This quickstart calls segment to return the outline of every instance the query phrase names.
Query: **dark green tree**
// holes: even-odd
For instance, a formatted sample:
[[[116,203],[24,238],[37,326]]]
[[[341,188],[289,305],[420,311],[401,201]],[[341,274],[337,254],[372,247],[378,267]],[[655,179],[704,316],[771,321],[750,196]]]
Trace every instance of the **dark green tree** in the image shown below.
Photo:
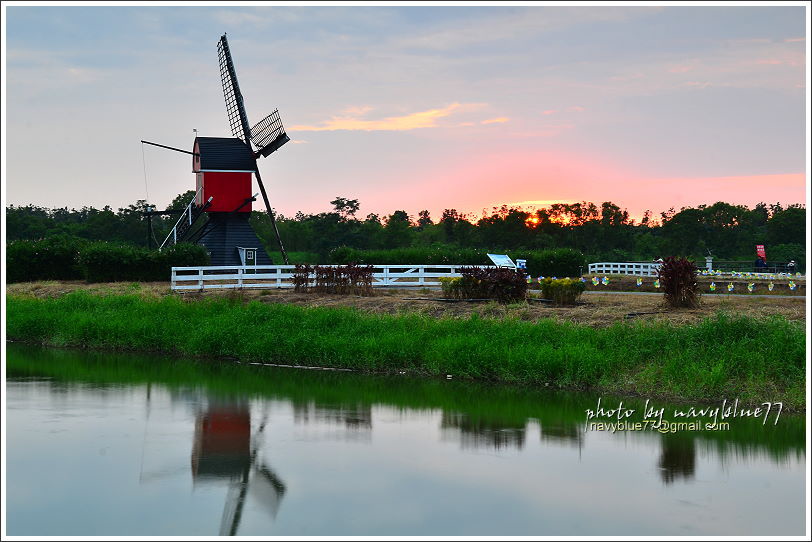
[[[193,190],[189,190],[184,192],[177,195],[166,208],[170,210],[181,210],[186,208],[195,196],[197,191]]]
[[[334,207],[335,212],[338,213],[342,220],[354,219],[355,215],[360,208],[359,199],[349,199],[341,197],[337,197],[329,203]]]
[[[798,206],[791,206],[787,208],[775,211],[767,222],[767,243],[772,245],[785,244],[796,244],[805,245],[806,208]]]
[[[412,238],[411,220],[408,214],[402,210],[398,210],[388,217],[383,233],[384,241],[387,247],[393,248],[397,248],[410,246]]]
[[[433,225],[433,222],[431,218],[428,210],[421,210],[418,214],[418,229],[422,230],[427,226]]]

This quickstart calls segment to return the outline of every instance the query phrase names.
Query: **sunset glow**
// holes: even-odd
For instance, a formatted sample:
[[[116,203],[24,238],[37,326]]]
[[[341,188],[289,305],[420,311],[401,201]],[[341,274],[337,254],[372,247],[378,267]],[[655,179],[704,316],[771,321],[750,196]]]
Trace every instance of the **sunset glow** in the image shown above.
[[[7,202],[78,208],[86,205],[124,207],[142,198],[163,205],[195,185],[187,160],[177,153],[139,146],[142,138],[181,148],[189,147],[194,135],[229,136],[214,41],[227,30],[251,124],[278,108],[292,142],[259,163],[272,205],[285,216],[328,211],[335,196],[359,199],[359,216],[404,210],[412,217],[425,208],[436,221],[446,208],[477,217],[505,204],[532,210],[558,203],[613,201],[639,222],[644,213],[722,201],[752,206],[759,202],[806,202],[805,117],[807,42],[802,8],[774,6],[698,7],[639,6],[344,7],[260,6],[75,8],[10,7],[7,12]],[[50,140],[61,142],[41,161],[42,126],[48,126]]]

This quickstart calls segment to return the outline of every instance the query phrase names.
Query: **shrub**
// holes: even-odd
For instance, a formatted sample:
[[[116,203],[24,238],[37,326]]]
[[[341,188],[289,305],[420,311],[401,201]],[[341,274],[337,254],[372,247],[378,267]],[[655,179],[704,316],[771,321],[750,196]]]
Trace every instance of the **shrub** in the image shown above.
[[[694,262],[684,258],[669,257],[665,258],[661,266],[658,270],[658,277],[660,285],[664,292],[664,299],[667,306],[675,308],[682,307],[695,307],[699,305],[700,294],[697,282],[698,269]]]
[[[310,292],[311,275],[315,275],[314,284],[312,291],[323,293],[349,294],[369,296],[373,295],[372,287],[373,275],[373,267],[352,264],[341,266],[314,266],[297,264],[293,275],[294,291],[299,292]]]
[[[78,261],[87,282],[108,282],[133,280],[138,281],[168,281],[173,266],[194,266],[205,265],[210,261],[204,247],[186,243],[177,244],[161,251],[153,250],[121,244],[104,242],[94,242],[86,245],[78,255]]]
[[[462,277],[440,277],[441,288],[444,296],[451,299],[458,299],[462,297]]]
[[[551,299],[555,305],[574,305],[580,296],[586,290],[586,284],[580,281],[567,278],[557,279],[545,278],[541,284],[542,296],[547,299]]]
[[[495,299],[501,303],[507,303],[525,300],[528,286],[523,273],[512,269],[504,268],[490,268],[464,267],[459,270],[462,276],[460,283],[460,297],[467,298],[484,298]]]
[[[209,259],[203,247],[185,243],[172,246],[160,252],[124,244],[103,242],[92,242],[79,238],[67,236],[60,236],[32,241],[12,241],[7,248],[7,282],[46,280],[61,280],[84,279],[91,282],[130,281],[168,281],[173,266],[194,266],[207,264]]]
[[[310,284],[310,276],[313,272],[313,267],[307,264],[296,264],[292,280],[295,292],[305,293],[308,291]]]
[[[805,247],[802,245],[789,243],[770,246],[767,247],[767,252],[770,262],[788,262],[793,259],[796,263],[796,271],[805,271]]]
[[[87,245],[78,255],[80,265],[83,270],[85,279],[89,282],[109,282],[127,280],[137,280],[152,267],[151,263],[144,260],[154,260],[151,254],[138,257],[138,250],[134,247],[117,243],[95,242]]]
[[[532,276],[580,277],[586,265],[586,259],[583,253],[577,250],[568,248],[559,248],[540,251],[533,251],[525,253],[524,257],[527,261],[527,271]]]
[[[358,254],[362,251],[346,246],[340,246],[331,250],[328,258],[331,263],[343,264],[360,261],[361,259]]]
[[[210,258],[205,248],[200,245],[189,243],[179,243],[161,251],[161,252],[152,251],[152,255],[156,255],[157,263],[155,270],[154,280],[161,281],[167,281],[171,275],[171,267],[196,266],[210,265]],[[143,281],[150,280],[147,278],[139,278]]]
[[[6,256],[7,282],[14,282],[44,280],[70,280],[83,278],[83,274],[77,259],[77,253],[89,243],[83,239],[62,235],[39,240],[24,240],[12,241],[7,245]]]
[[[167,271],[159,280],[166,280],[171,272],[171,267],[192,266],[198,266],[207,265],[211,262],[206,250],[203,246],[190,243],[178,243],[167,248],[158,253],[165,259],[164,264]],[[155,254],[154,249],[151,253]]]

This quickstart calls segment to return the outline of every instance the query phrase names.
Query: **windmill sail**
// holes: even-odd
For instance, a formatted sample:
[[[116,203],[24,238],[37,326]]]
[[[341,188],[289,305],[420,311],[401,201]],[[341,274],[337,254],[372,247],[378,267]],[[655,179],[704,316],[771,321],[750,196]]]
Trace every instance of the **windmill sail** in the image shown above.
[[[250,127],[244,105],[226,35],[224,33],[218,42],[218,54],[221,78],[229,124],[233,136],[239,138],[249,145],[250,135]]]
[[[251,130],[251,140],[257,147],[261,155],[265,157],[278,149],[290,140],[285,131],[279,115],[278,110],[274,110],[271,114],[254,126]]]
[[[251,149],[251,128],[249,124],[238,82],[226,35],[224,33],[218,42],[218,55],[221,78],[225,100],[228,119],[232,134],[243,141]],[[276,111],[257,125],[258,133],[262,134],[260,140],[265,141],[265,136],[276,134],[266,146],[257,145],[260,149],[259,153],[253,156],[266,156],[280,147],[289,140],[282,127],[278,112]],[[275,219],[258,167],[255,167],[255,175],[285,264],[289,264],[288,257],[280,236]]]

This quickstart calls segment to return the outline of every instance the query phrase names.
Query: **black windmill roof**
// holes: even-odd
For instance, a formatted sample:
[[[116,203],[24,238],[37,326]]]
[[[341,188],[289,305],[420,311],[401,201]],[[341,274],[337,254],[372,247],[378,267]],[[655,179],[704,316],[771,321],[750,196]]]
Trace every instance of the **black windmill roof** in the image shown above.
[[[200,157],[200,170],[256,171],[256,161],[250,148],[241,140],[237,138],[209,137],[196,137],[195,142],[198,146]]]

